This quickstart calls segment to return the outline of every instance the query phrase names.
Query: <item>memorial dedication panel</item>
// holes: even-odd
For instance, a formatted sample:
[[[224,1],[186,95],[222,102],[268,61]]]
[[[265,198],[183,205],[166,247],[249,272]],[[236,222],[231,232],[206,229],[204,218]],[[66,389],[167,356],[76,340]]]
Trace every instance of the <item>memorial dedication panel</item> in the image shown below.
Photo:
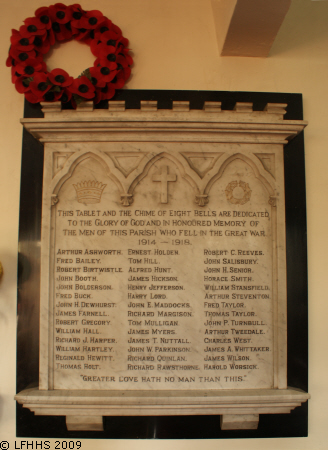
[[[62,109],[60,103],[43,104],[44,119],[23,119],[24,127],[44,145],[41,254],[39,387],[21,391],[15,399],[36,414],[65,416],[68,430],[103,430],[103,416],[202,415],[221,415],[220,429],[256,429],[260,414],[288,413],[310,397],[306,392],[287,387],[287,328],[286,245],[283,146],[303,129],[307,123],[297,120],[284,120],[287,104],[269,102],[261,112],[251,104],[236,102],[233,110],[222,110],[219,101],[205,101],[201,110],[190,108],[189,101],[173,101],[171,110],[158,108],[157,102],[144,100],[137,109],[129,109],[124,101],[110,101],[107,109],[96,109],[88,102],[78,105],[76,110]]]
[[[73,143],[66,154],[54,145],[53,157],[62,164],[55,175],[61,183],[51,212],[50,295],[50,362],[53,389],[112,389],[116,390],[147,389],[256,389],[274,387],[274,349],[273,341],[275,284],[277,257],[275,252],[276,214],[267,179],[274,180],[275,153],[240,154],[234,146],[207,144],[141,144],[125,144],[118,149],[114,144],[103,144],[101,151],[93,152],[92,146],[81,155]],[[132,180],[128,194],[123,195],[119,178]],[[195,183],[208,186],[200,196]]]

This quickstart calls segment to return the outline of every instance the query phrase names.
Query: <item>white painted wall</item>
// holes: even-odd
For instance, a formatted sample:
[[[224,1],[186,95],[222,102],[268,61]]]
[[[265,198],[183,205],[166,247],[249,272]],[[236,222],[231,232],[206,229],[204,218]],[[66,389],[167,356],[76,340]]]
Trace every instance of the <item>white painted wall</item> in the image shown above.
[[[206,441],[205,445],[198,441],[95,441],[97,449],[111,448],[116,450],[161,449],[169,445],[175,449],[198,449],[202,444],[209,450],[220,448],[221,450],[242,449],[318,450],[327,448],[328,391],[327,386],[328,301],[327,284],[328,263],[327,258],[328,238],[327,234],[328,208],[328,125],[328,2],[312,2],[308,0],[294,0],[268,59],[219,57],[210,0],[83,0],[82,5],[86,11],[97,8],[119,25],[130,40],[135,62],[128,89],[170,89],[258,91],[303,93],[304,103],[304,118],[310,122],[305,132],[308,223],[309,277],[310,373],[309,438],[270,440],[246,440]],[[0,259],[5,270],[0,285],[0,441],[6,439],[14,449],[15,431],[15,365],[16,289],[19,194],[22,130],[19,121],[23,114],[23,96],[16,92],[10,80],[10,70],[4,66],[12,28],[19,28],[25,18],[33,16],[36,8],[56,2],[33,0],[0,0],[0,60],[4,67],[0,72],[1,100],[0,145]],[[48,66],[66,68],[75,76],[92,63],[93,59],[87,47],[73,43],[62,47],[53,54]],[[83,450],[95,447],[91,441],[83,441]]]

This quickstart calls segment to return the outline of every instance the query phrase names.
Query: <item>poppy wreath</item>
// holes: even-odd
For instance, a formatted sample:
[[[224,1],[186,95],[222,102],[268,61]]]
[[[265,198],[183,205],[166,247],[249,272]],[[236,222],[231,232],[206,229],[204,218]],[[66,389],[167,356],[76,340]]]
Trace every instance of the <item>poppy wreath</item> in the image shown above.
[[[18,92],[23,93],[28,101],[32,103],[60,101],[64,103],[71,102],[74,107],[82,101],[92,100],[96,103],[113,97],[116,89],[121,89],[129,77],[131,72],[132,59],[127,48],[128,40],[123,37],[120,28],[114,24],[98,10],[84,11],[78,3],[68,6],[61,3],[57,3],[51,6],[38,8],[35,12],[35,17],[27,18],[19,30],[12,29],[11,44],[6,65],[11,68],[12,80]],[[65,71],[59,68],[48,72],[44,57],[56,42],[70,41],[68,40],[76,39],[89,45],[92,52],[95,56],[94,66],[84,70],[78,78],[74,78]]]

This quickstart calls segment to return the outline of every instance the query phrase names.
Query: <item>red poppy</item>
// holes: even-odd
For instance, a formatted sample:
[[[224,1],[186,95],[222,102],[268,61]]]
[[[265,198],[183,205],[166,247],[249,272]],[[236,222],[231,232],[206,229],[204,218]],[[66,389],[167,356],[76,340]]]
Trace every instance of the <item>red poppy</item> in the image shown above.
[[[117,89],[121,89],[124,86],[125,82],[124,74],[121,72],[122,73],[118,73],[116,77],[111,81],[111,83],[115,90]]]
[[[88,11],[83,14],[73,14],[73,19],[71,22],[72,26],[76,28],[81,29],[93,30],[99,27],[102,23],[106,21],[106,19],[100,11],[96,10],[91,10],[93,11]]]
[[[102,34],[98,33],[97,38],[95,42],[91,44],[91,50],[95,56],[99,56],[100,44],[104,44],[109,47],[110,46],[115,48],[115,49],[119,47],[119,48],[126,47],[128,44],[128,39],[124,38],[122,35],[118,34],[112,30],[110,30],[103,33]]]
[[[25,92],[25,98],[31,103],[38,103],[43,101],[44,99],[42,95],[38,96],[39,95],[36,95],[30,91],[26,91],[28,92]]]
[[[78,28],[82,28],[80,21],[81,20],[83,16],[83,12],[82,9],[78,8],[74,8],[74,10],[72,13],[72,15],[71,26],[78,29]]]
[[[32,80],[29,84],[29,88],[32,93],[38,96],[40,95],[45,96],[46,93],[50,90],[52,86],[51,85],[48,81],[48,76],[44,73],[38,73],[33,77],[33,82]]]
[[[105,44],[106,43],[99,44],[99,48],[97,51],[99,54],[99,58],[102,59],[106,59],[111,62],[115,62],[116,60],[116,56],[119,52],[119,48],[115,45],[110,45],[115,43],[110,41],[109,42]]]
[[[69,76],[69,74],[65,71],[61,69],[53,69],[49,74],[48,72],[48,77],[52,84],[64,87],[70,86],[72,83],[74,79],[73,77]]]
[[[72,30],[69,23],[65,24],[61,24],[58,22],[53,22],[52,24],[52,28],[50,31],[50,35],[52,34],[51,31],[53,31],[56,40],[59,41],[67,40],[71,39],[73,35]]]
[[[112,30],[116,33],[120,35],[122,35],[122,31],[121,30],[117,25],[113,24],[112,25]]]
[[[97,39],[96,38],[91,42],[90,46],[91,50],[94,55],[99,57],[101,49],[105,50],[106,48],[111,51],[114,52],[119,44],[121,37],[114,32],[112,31],[107,31],[103,33],[99,33],[99,35]]]
[[[11,68],[11,75],[12,83],[14,83],[18,80],[17,79],[21,77],[21,74],[16,71],[16,67],[14,66],[13,66]]]
[[[18,32],[19,31],[13,29],[12,31],[11,42],[12,46],[13,46],[19,50],[26,51],[30,51],[34,49],[33,43],[34,37],[34,36],[28,37],[30,38],[24,37]]]
[[[102,81],[106,82],[107,83],[109,82],[116,76],[117,72],[116,67],[117,67],[116,63],[109,63],[108,65],[104,66],[96,66],[99,70],[102,76]]]
[[[90,47],[91,51],[94,55],[98,57],[99,55],[99,50],[98,48],[101,43],[98,39],[94,38],[96,39],[92,39],[90,43]]]
[[[65,88],[65,89],[62,90],[62,94],[60,98],[61,102],[66,103],[67,103],[72,100],[72,92],[69,91],[69,90]]]
[[[116,62],[112,62],[106,59],[105,60],[105,64],[101,64],[100,59],[101,58],[96,58],[96,60],[94,62],[94,67],[100,66],[99,67],[105,66],[109,68],[110,70],[114,70],[118,67],[117,66]]]
[[[15,66],[15,60],[10,54],[10,52],[6,60],[6,66],[9,67]]]
[[[66,24],[72,19],[72,12],[70,8],[65,5],[61,3],[56,3],[56,4],[49,7],[49,15],[53,23]]]
[[[51,45],[53,45],[55,42],[55,38],[53,38],[53,44],[51,44],[50,38],[50,33],[48,32],[47,34],[40,36],[35,36],[33,43],[35,50],[40,53],[45,54],[50,50]],[[49,30],[50,32],[53,30]]]
[[[39,59],[35,58],[29,58],[24,61],[21,61],[15,66],[16,72],[27,77],[31,77],[32,76],[37,72],[39,72],[44,68],[42,63]]]
[[[110,31],[112,28],[112,21],[105,17],[104,18],[105,20],[101,22],[98,26],[94,31],[95,32],[94,37],[95,39],[99,39],[99,35],[100,36],[105,32]]]
[[[125,55],[121,53],[120,52],[117,56],[116,61],[118,68],[119,69],[124,69],[128,67],[130,65],[132,65],[133,61],[130,55]]]
[[[48,31],[48,38],[51,46],[55,44],[56,42],[56,37],[54,32],[52,28],[51,27]]]
[[[94,39],[91,44],[90,42],[90,47],[93,54],[99,58],[106,58],[108,54],[115,53],[116,51],[116,41],[112,40],[108,40],[108,45],[107,43],[99,42],[99,40],[96,44]]]
[[[85,12],[82,8],[80,4],[72,4],[74,5],[70,5],[70,8],[72,12],[72,14],[75,12],[80,12],[84,13]]]
[[[131,61],[131,65],[133,63],[132,59],[129,54],[130,49],[126,47],[125,47],[121,44],[119,44],[120,49],[120,53],[124,55],[122,56],[124,56],[128,55],[131,59],[132,63]]]
[[[42,35],[46,33],[46,25],[41,22],[38,18],[34,17],[35,18],[29,18],[24,21],[25,25],[22,25],[19,30],[19,31],[23,37],[29,37],[37,35]]]
[[[23,61],[29,58],[34,58],[36,57],[36,53],[34,50],[27,52],[25,51],[21,51],[14,47],[11,47],[9,51],[9,57],[17,61]]]
[[[115,89],[111,83],[107,83],[102,89],[98,89],[96,92],[96,96],[95,103],[98,103],[103,100],[107,100],[111,98],[115,95]]]
[[[46,93],[43,100],[47,102],[55,102],[59,100],[62,95],[62,90],[54,91],[53,88],[47,92]]]
[[[91,67],[90,69],[89,67],[89,72],[91,79],[92,84],[97,88],[104,88],[106,84],[103,74],[101,72],[99,67]]]
[[[53,102],[58,101],[62,94],[62,92],[54,92],[50,90],[43,95],[39,94],[36,94],[30,91],[25,92],[25,97],[29,102],[34,103],[38,103],[44,101],[49,102]]]
[[[118,48],[113,52],[110,50],[114,48],[110,46],[106,46],[106,49],[102,48],[100,50],[100,55],[98,59],[101,66],[105,66],[109,64],[116,64],[116,67],[119,67],[119,63],[122,67],[126,67],[124,66],[128,64],[127,63],[124,57],[121,56],[117,53],[120,51]]]
[[[95,88],[91,82],[86,76],[83,76],[79,78],[74,80],[71,86],[68,88],[72,93],[84,98],[89,99],[90,99],[94,98],[95,94]]]
[[[44,24],[46,29],[49,30],[51,27],[51,20],[49,14],[49,8],[47,7],[40,7],[42,8],[38,8],[35,12],[35,16]]]
[[[126,38],[122,36],[121,35],[120,44],[122,44],[122,46],[126,48],[126,46],[127,48],[129,44],[129,40]]]
[[[75,39],[79,41],[83,41],[88,43],[90,39],[90,30],[88,29],[78,29],[72,26],[72,33],[75,33],[74,36]]]
[[[24,93],[28,91],[30,89],[29,87],[30,81],[28,81],[28,79],[22,76],[16,79],[15,86],[16,90],[20,93]]]

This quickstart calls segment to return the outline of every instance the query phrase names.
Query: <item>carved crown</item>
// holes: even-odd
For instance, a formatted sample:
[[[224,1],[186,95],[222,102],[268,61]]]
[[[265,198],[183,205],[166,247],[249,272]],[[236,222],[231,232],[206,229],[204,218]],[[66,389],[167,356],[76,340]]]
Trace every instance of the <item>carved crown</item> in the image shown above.
[[[102,192],[107,185],[97,181],[85,181],[73,185],[75,189],[77,194],[77,198],[78,202],[91,204],[94,203],[99,203],[101,200]]]

